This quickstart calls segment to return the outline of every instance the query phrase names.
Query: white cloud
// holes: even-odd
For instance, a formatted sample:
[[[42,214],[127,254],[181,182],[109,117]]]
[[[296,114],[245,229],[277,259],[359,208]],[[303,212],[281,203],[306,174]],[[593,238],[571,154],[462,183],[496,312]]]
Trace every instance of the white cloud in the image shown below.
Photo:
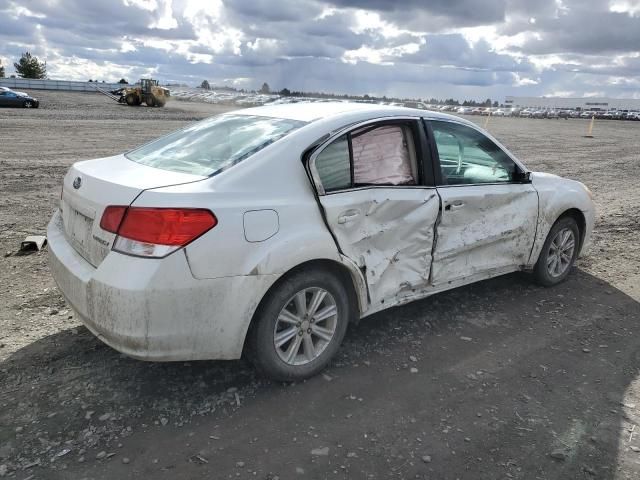
[[[14,3],[10,3],[9,8],[7,12],[11,17],[15,19],[19,19],[19,17],[24,17],[38,19],[42,19],[47,17],[44,14],[36,13],[21,5],[18,5]]]
[[[394,65],[392,58],[398,58],[408,54],[418,53],[423,42],[414,42],[388,48],[375,48],[363,46],[358,49],[346,51],[341,59],[348,63],[355,64],[360,61],[368,62],[373,64],[386,65]]]
[[[615,96],[637,95],[640,72],[640,0],[556,0],[536,3],[519,0],[486,0],[480,9],[474,0],[432,1],[406,0],[400,9],[392,2],[353,0],[175,0],[29,0],[0,0],[0,55],[6,68],[26,49],[46,60],[51,78],[118,80],[122,76],[131,79],[150,73],[162,79],[199,83],[204,79],[255,89],[267,80],[272,88],[311,89],[341,92],[378,92],[389,95],[462,96],[469,98],[498,98],[510,94],[545,94],[549,92],[604,93]]]
[[[632,16],[640,16],[640,0],[614,0],[609,3],[609,8],[611,12],[626,13]]]
[[[160,0],[161,3],[158,9],[159,11],[159,18],[150,24],[150,28],[155,28],[167,30],[176,28],[178,25],[177,21],[173,15],[172,0]]]
[[[157,0],[122,0],[124,7],[134,6],[140,9],[152,12],[158,8]]]
[[[526,77],[521,77],[519,74],[515,73],[513,74],[514,78],[514,86],[520,87],[524,86],[537,85],[540,83],[539,80]]]

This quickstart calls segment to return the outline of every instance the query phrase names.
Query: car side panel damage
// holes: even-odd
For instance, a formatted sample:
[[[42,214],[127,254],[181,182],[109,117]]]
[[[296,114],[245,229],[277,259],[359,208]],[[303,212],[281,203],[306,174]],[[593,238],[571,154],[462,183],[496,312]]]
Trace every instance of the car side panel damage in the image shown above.
[[[439,200],[434,188],[371,188],[349,192],[349,196],[337,195],[324,196],[321,200],[327,216],[327,222],[335,236],[343,253],[358,265],[365,275],[372,304],[376,305],[387,302],[395,303],[398,297],[409,295],[428,284],[435,222],[439,211]]]
[[[513,184],[439,188],[438,191],[442,198],[443,207],[442,216],[437,228],[438,239],[434,251],[431,282],[434,287],[494,269],[512,268],[517,269],[527,264],[535,235],[538,210],[538,194],[531,185]]]

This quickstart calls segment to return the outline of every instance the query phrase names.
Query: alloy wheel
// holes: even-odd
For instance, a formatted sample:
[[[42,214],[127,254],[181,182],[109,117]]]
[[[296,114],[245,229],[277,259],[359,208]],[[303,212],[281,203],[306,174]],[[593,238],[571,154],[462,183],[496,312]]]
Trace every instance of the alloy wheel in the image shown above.
[[[556,234],[550,244],[547,254],[547,271],[553,278],[561,276],[570,266],[573,259],[576,243],[575,235],[572,229],[568,228],[563,228]]]
[[[338,321],[338,312],[335,299],[328,291],[318,287],[310,287],[297,292],[285,305],[278,316],[274,330],[274,345],[279,358],[288,365],[304,365],[318,358],[331,342],[335,334]]]

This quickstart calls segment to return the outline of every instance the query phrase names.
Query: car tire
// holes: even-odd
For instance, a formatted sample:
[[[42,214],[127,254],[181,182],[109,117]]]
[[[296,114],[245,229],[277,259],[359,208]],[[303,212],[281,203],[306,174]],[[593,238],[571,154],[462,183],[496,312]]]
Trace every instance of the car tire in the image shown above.
[[[546,239],[533,272],[536,282],[543,286],[549,287],[558,284],[565,280],[574,264],[579,252],[580,244],[580,233],[579,228],[575,219],[568,216],[559,218],[551,229]]]
[[[23,107],[26,108],[33,108],[33,102],[30,100],[25,100],[23,103]]]
[[[317,374],[325,368],[338,350],[346,332],[351,313],[348,294],[340,278],[329,270],[317,268],[306,268],[296,272],[285,278],[270,291],[259,307],[249,332],[247,355],[257,370],[270,379],[287,382],[304,380]],[[323,297],[314,307],[314,299]],[[335,315],[327,315],[335,310]],[[307,347],[310,340],[312,347]]]

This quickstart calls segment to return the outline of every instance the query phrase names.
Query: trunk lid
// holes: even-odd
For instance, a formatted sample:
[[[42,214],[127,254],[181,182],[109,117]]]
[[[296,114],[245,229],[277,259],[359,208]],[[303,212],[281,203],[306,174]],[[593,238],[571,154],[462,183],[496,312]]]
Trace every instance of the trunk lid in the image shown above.
[[[60,204],[62,215],[64,232],[68,241],[79,254],[96,268],[111,250],[115,235],[99,228],[104,208],[109,205],[118,205],[129,206],[141,192],[146,190],[203,180],[207,177],[163,170],[143,165],[129,160],[123,154],[111,157],[75,163],[69,170],[64,179],[62,198]]]

